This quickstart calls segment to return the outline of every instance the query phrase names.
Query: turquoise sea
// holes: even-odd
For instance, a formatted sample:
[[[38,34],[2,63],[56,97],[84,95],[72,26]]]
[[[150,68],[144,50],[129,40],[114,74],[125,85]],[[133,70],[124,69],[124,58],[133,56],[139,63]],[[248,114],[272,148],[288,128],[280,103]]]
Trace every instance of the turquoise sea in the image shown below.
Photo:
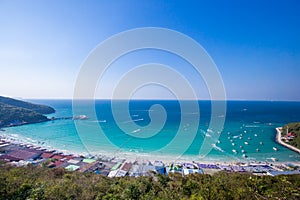
[[[18,141],[69,152],[87,154],[97,154],[113,156],[137,158],[152,158],[174,160],[183,159],[213,161],[237,161],[242,160],[271,161],[270,158],[276,158],[280,161],[300,161],[300,155],[280,145],[275,142],[276,128],[290,122],[300,121],[300,102],[243,101],[226,101],[227,109],[225,115],[215,116],[225,119],[224,128],[215,144],[210,144],[211,151],[203,158],[200,151],[204,138],[215,137],[214,129],[208,129],[211,118],[211,101],[198,101],[200,113],[190,110],[186,113],[181,112],[179,101],[173,100],[130,100],[128,110],[122,110],[126,101],[119,100],[114,102],[119,118],[118,124],[112,112],[112,105],[110,100],[95,100],[94,110],[89,110],[88,101],[82,101],[79,110],[81,115],[87,115],[89,119],[81,120],[62,119],[42,123],[6,128],[0,134]],[[57,118],[73,116],[72,107],[72,100],[28,100],[32,102],[50,105],[56,109],[56,113],[49,115]],[[150,118],[154,103],[164,107],[166,115],[166,121],[162,127]],[[171,145],[176,135],[180,135],[178,143]],[[129,120],[126,116],[127,111],[130,116]],[[122,130],[121,126],[125,127],[126,131]],[[273,147],[279,148],[275,152]],[[180,121],[185,123],[180,126]],[[189,148],[183,148],[186,144]],[[96,113],[95,118],[92,112]]]

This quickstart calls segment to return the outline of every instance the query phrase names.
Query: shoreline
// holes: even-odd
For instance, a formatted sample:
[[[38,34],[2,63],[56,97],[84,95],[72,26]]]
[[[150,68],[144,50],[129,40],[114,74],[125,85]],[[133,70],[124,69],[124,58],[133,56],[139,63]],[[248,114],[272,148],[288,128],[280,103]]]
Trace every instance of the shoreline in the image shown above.
[[[181,158],[169,156],[157,157],[149,154],[145,155],[138,154],[134,157],[127,154],[118,154],[113,155],[104,153],[74,154],[70,151],[66,152],[60,150],[56,148],[43,148],[43,145],[28,142],[24,143],[20,141],[0,136],[0,147],[1,149],[0,160],[6,164],[19,167],[30,164],[52,168],[63,168],[69,171],[91,172],[109,177],[138,176],[146,176],[153,171],[160,174],[180,173],[184,176],[189,174],[198,173],[212,175],[220,171],[239,173],[250,173],[254,175],[269,175],[274,176],[282,174],[300,174],[300,162],[269,161],[249,160],[214,160]]]
[[[0,141],[3,141],[12,144],[12,145],[25,146],[28,148],[41,149],[46,152],[53,152],[67,156],[67,155],[71,155],[80,157],[81,156],[89,158],[89,157],[93,157],[110,159],[114,160],[115,159],[123,159],[129,162],[136,162],[134,161],[143,162],[154,162],[158,161],[163,163],[167,165],[174,163],[201,163],[205,164],[224,165],[232,165],[232,166],[244,164],[258,164],[256,165],[265,164],[275,164],[295,163],[299,163],[296,161],[272,161],[263,160],[265,161],[255,160],[243,160],[239,159],[233,160],[225,160],[219,159],[221,160],[209,159],[195,159],[192,157],[185,156],[181,157],[174,157],[173,159],[168,155],[154,155],[139,153],[133,155],[128,152],[109,153],[109,152],[90,153],[88,152],[76,152],[67,150],[63,150],[48,146],[44,146],[41,144],[37,144],[30,142],[25,142],[8,137],[2,136],[0,134]]]
[[[281,133],[282,127],[277,127],[276,130],[277,131],[276,138],[276,142],[285,147],[291,150],[300,154],[300,149],[297,148],[282,141],[281,136],[282,138]]]
[[[165,164],[178,163],[190,162],[188,163],[199,162],[206,164],[229,164],[234,165],[238,163],[269,163],[264,161],[242,160],[224,160],[196,159],[195,157],[183,156],[182,157],[174,156],[172,160],[172,155],[153,155],[145,153],[136,153],[123,151],[115,152],[105,152],[107,151],[99,152],[75,152],[75,151],[59,149],[51,146],[41,144],[37,144],[33,142],[19,140],[12,137],[4,136],[0,135],[0,141],[3,141],[12,144],[12,145],[25,146],[29,148],[42,149],[46,152],[52,151],[59,154],[68,155],[80,156],[89,157],[102,157],[110,159],[124,159],[130,162],[140,161],[143,162],[151,162],[160,161]]]

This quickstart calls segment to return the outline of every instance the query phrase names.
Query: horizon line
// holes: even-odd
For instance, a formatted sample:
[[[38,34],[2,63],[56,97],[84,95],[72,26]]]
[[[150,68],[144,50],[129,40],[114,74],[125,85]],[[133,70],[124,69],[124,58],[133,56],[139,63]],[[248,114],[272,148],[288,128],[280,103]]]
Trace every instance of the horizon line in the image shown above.
[[[34,100],[88,100],[107,100],[105,101],[118,100],[123,101],[127,100],[131,100],[152,101],[193,101],[256,101],[275,102],[300,102],[300,100],[276,100],[258,99],[224,99],[226,100],[218,99],[178,99],[172,98],[168,99],[162,98],[163,99],[157,98],[158,99],[150,98],[134,98],[130,99],[122,98],[113,99],[109,98],[83,98],[79,99],[67,98],[19,98],[17,99]],[[12,98],[14,98],[13,96]]]

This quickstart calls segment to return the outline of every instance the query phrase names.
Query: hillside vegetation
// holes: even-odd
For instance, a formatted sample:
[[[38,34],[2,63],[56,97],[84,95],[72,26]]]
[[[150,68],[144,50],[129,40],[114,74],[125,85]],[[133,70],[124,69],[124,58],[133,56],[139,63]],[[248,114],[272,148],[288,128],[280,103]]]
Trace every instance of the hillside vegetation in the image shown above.
[[[55,112],[55,110],[51,107],[45,105],[35,104],[19,100],[6,97],[0,96],[0,103],[6,104],[11,106],[18,107],[26,109],[42,114],[50,114]]]
[[[22,101],[9,98],[0,96],[0,127],[4,127],[20,125],[32,123],[44,122],[50,120],[45,116],[42,114],[49,114],[55,112],[55,111],[52,107],[42,105],[34,104]]]
[[[297,136],[294,139],[289,141],[289,145],[290,144],[298,148],[300,148],[300,122],[295,122],[297,123],[290,123],[283,126],[282,132],[284,137],[287,132],[287,127],[289,133],[293,133]]]
[[[90,173],[68,172],[63,169],[47,169],[39,167],[26,167],[18,168],[5,165],[0,168],[0,199],[51,199],[55,200],[60,199],[133,199],[211,199],[215,200],[222,199],[287,199],[291,200],[300,198],[300,175],[295,175],[270,177],[272,176],[257,176],[248,174],[228,173],[224,172],[218,173],[212,176],[208,175],[194,174],[184,177],[180,174],[158,175],[143,177],[138,177],[108,178],[103,176]]]

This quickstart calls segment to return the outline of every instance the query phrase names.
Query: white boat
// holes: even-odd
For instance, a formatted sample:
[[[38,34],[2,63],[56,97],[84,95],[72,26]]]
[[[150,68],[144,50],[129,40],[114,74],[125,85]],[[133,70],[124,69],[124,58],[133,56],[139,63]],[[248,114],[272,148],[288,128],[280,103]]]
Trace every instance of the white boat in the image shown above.
[[[235,143],[232,143],[232,146],[235,146]]]
[[[257,137],[257,134],[254,134],[255,137]]]
[[[260,145],[263,145],[263,142],[260,142]]]
[[[232,151],[233,153],[237,153],[237,152],[234,148]]]
[[[274,147],[273,148],[274,151],[278,151],[278,148]]]
[[[74,115],[73,120],[84,120],[89,118],[85,115],[77,115],[79,116],[75,116]]]
[[[261,151],[257,148],[256,151],[257,152]]]
[[[245,154],[241,155],[245,158],[249,157]]]
[[[131,132],[132,133],[136,133],[140,131],[141,131],[141,129],[137,129]]]
[[[243,153],[247,152],[243,149],[240,151]]]
[[[205,136],[208,137],[213,137],[208,133],[206,133]]]
[[[248,145],[249,143],[248,142],[244,142],[244,144]]]

